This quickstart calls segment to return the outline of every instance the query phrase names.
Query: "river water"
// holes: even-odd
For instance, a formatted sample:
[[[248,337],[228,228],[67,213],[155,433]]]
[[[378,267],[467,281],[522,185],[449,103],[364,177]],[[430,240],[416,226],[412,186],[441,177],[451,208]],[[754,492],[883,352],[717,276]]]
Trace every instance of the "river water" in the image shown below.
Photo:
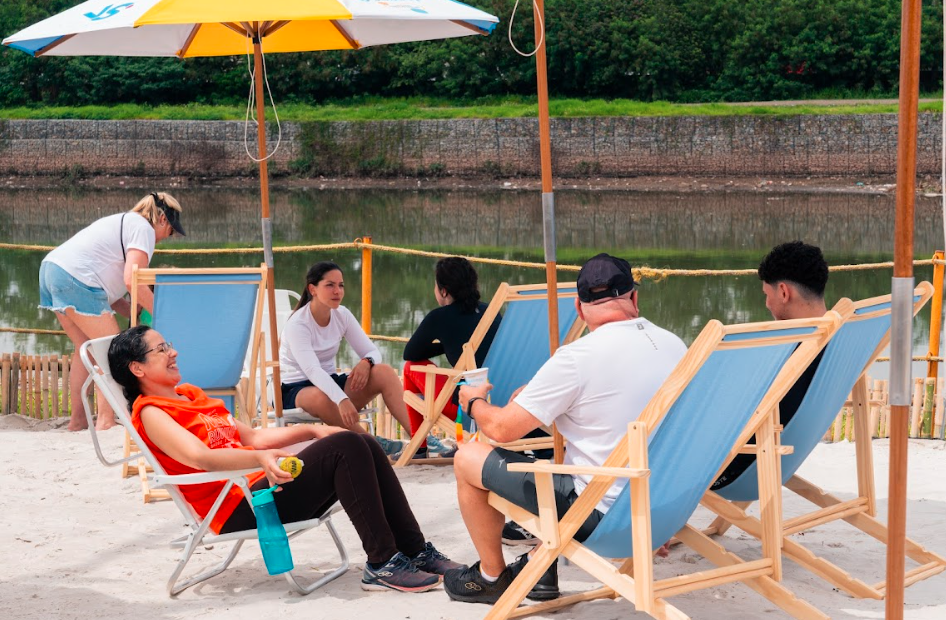
[[[890,194],[742,192],[710,193],[562,191],[556,193],[558,262],[576,264],[601,250],[624,256],[637,266],[695,269],[755,268],[766,251],[781,241],[800,239],[822,246],[831,265],[892,260],[895,198]],[[310,190],[273,191],[272,200],[275,243],[285,245],[340,243],[370,234],[377,244],[542,262],[542,220],[539,193],[513,190]],[[639,296],[643,316],[675,332],[689,343],[709,319],[738,322],[769,319],[757,276],[709,277],[671,277],[659,282],[646,281]],[[148,189],[124,188],[81,191],[21,189],[0,191],[0,241],[21,244],[56,245],[98,217],[130,208]],[[188,236],[163,243],[159,248],[260,246],[258,193],[248,189],[214,189],[172,191],[182,201]],[[432,290],[434,259],[387,252],[373,253],[373,333],[407,337],[434,303]],[[53,314],[38,310],[37,274],[44,251],[0,249],[0,327],[59,329]],[[339,250],[330,252],[278,253],[275,260],[277,288],[301,289],[306,268],[316,260],[333,259],[343,267],[348,287],[344,304],[361,316],[361,251]],[[826,295],[829,306],[842,297],[856,299],[889,293],[891,269],[832,273]],[[916,258],[928,258],[944,244],[939,199],[917,198],[915,244]],[[260,253],[188,256],[156,253],[152,266],[258,266]],[[0,352],[61,353],[71,349],[66,337],[0,333]],[[500,282],[527,283],[544,282],[544,270],[480,265],[481,290],[487,301]],[[927,307],[914,324],[915,353],[926,354],[930,315]],[[400,360],[401,345],[381,343],[387,360]],[[917,268],[917,281],[932,278],[932,267]],[[561,280],[574,279],[575,273],[561,271]]]

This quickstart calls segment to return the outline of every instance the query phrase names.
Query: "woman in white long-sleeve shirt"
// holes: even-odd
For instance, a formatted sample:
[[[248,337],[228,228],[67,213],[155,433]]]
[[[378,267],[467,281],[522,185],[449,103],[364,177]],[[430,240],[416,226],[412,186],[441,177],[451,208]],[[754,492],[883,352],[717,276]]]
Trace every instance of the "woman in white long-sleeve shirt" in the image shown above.
[[[380,352],[367,336],[350,311],[340,304],[344,297],[344,282],[341,267],[331,262],[320,262],[309,268],[306,277],[306,284],[296,308],[284,327],[281,338],[280,359],[283,408],[299,407],[327,424],[365,433],[359,423],[358,411],[380,393],[387,408],[404,428],[410,428],[403,396],[403,388],[395,370],[382,362]],[[348,374],[337,374],[336,355],[343,338],[361,359]]]

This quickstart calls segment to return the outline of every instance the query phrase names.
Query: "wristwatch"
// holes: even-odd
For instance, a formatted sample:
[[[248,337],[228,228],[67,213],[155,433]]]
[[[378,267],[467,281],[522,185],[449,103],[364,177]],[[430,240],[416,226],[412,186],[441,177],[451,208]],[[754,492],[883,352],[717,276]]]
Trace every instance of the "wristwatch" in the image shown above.
[[[475,401],[481,400],[485,402],[488,399],[478,396],[476,396],[469,399],[467,405],[466,412],[468,417],[472,420],[474,417],[472,411],[472,406]]]
[[[368,357],[365,357],[361,359],[369,363],[369,367],[373,368],[375,364],[374,360],[372,358]]]

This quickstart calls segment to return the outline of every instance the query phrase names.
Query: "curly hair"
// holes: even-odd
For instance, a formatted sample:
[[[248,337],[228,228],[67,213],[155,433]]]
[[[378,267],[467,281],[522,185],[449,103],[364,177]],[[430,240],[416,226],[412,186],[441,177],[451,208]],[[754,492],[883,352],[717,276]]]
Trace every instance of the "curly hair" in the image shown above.
[[[435,279],[438,287],[447,291],[454,301],[461,309],[470,312],[476,311],[480,298],[480,293],[478,289],[478,275],[470,261],[461,257],[444,257],[437,262],[435,270]]]
[[[793,241],[777,245],[765,256],[759,265],[758,274],[762,281],[771,285],[781,281],[787,281],[793,283],[809,296],[823,297],[829,275],[828,266],[820,248],[800,241]]]
[[[143,362],[147,356],[148,348],[144,335],[152,329],[146,325],[137,325],[123,331],[113,338],[108,351],[108,363],[113,378],[121,387],[130,409],[141,394],[139,379],[130,370],[130,364],[134,362]]]

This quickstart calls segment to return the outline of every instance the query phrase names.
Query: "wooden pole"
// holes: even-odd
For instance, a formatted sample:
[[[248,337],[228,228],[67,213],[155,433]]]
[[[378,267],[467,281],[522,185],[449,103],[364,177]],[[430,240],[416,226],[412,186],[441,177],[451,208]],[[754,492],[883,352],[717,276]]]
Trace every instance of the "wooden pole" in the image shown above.
[[[269,312],[269,332],[273,373],[275,415],[277,419],[277,426],[281,425],[282,412],[281,383],[279,360],[274,274],[274,263],[272,245],[272,223],[270,213],[265,116],[265,105],[263,84],[264,78],[262,57],[260,23],[254,21],[252,32],[248,33],[252,37],[254,54],[254,73],[258,136],[259,173],[260,177],[262,234],[264,249],[264,259],[267,269],[267,296]]]
[[[0,362],[0,389],[2,400],[0,403],[0,414],[5,415],[11,413],[11,396],[13,392],[12,386],[11,357],[7,352],[2,355],[2,362]]]
[[[362,240],[365,245],[362,249],[362,328],[366,334],[371,334],[371,329],[372,317],[371,313],[372,309],[372,250],[370,246],[372,242],[372,236],[364,236]]]
[[[535,39],[537,48],[536,61],[540,146],[540,156],[542,191],[543,230],[548,296],[548,319],[550,354],[553,356],[559,345],[559,324],[558,309],[554,198],[552,176],[550,121],[548,91],[544,4],[544,0],[535,0],[533,6]],[[564,452],[564,440],[553,424],[554,461],[559,464],[563,462]]]
[[[895,297],[894,302],[893,334],[891,344],[891,391],[888,526],[885,611],[887,620],[903,620],[905,575],[905,537],[909,406],[908,398],[911,358],[909,330],[912,323],[912,307],[909,320],[904,316],[906,303]],[[913,272],[913,246],[919,77],[919,61],[922,0],[903,0],[902,9],[896,203],[893,287],[895,294],[905,295],[907,286],[912,290]]]
[[[941,329],[943,320],[942,316],[944,273],[946,269],[943,264],[934,263],[933,281],[934,291],[931,303],[931,312],[929,346],[929,357],[938,357],[940,352]],[[938,376],[938,362],[930,360],[928,364],[927,377],[935,380]],[[944,261],[944,251],[936,251],[932,257],[934,261]]]

